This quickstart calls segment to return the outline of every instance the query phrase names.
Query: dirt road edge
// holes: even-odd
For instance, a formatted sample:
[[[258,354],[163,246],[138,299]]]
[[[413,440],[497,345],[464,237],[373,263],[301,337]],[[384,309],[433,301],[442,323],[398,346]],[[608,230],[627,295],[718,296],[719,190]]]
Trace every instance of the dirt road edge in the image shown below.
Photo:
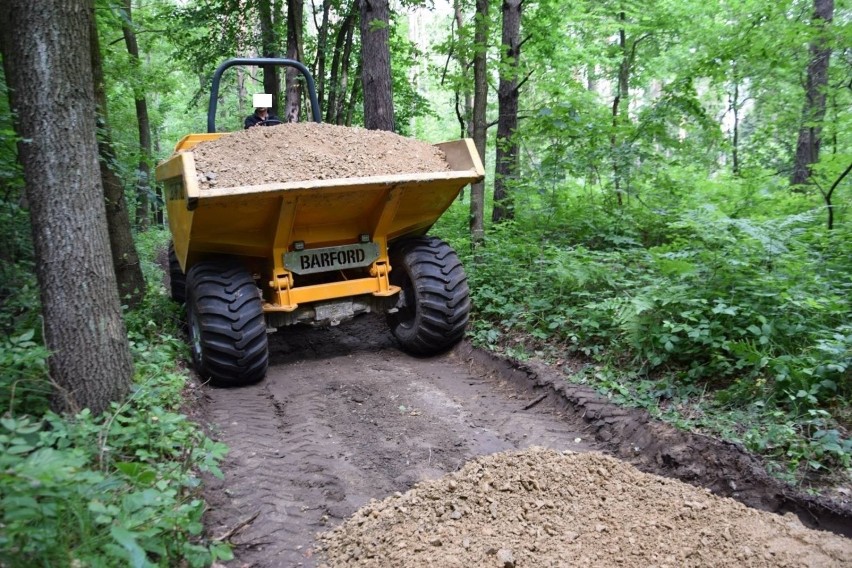
[[[630,463],[643,471],[673,478],[711,490],[714,494],[733,498],[751,507],[780,514],[792,512],[808,527],[826,530],[852,538],[852,503],[840,503],[827,498],[808,495],[769,476],[760,458],[748,452],[741,446],[704,435],[678,430],[671,425],[656,420],[643,410],[623,407],[615,404],[589,387],[568,382],[560,371],[541,363],[516,361],[479,349],[464,341],[454,349],[458,357],[488,372],[497,373],[519,386],[539,391],[553,402],[582,418],[588,427],[589,435],[605,445],[612,454]]]

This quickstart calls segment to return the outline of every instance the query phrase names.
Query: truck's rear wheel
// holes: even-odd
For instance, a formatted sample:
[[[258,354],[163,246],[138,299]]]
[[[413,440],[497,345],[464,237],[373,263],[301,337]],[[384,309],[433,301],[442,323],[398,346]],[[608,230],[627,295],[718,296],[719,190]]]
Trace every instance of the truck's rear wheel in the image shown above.
[[[469,317],[470,301],[466,275],[455,251],[445,241],[432,237],[423,237],[406,240],[394,245],[390,251],[391,269],[390,282],[402,288],[396,312],[388,314],[388,322],[391,330],[405,351],[418,355],[436,354],[449,348],[462,339]]]
[[[174,249],[174,243],[170,241],[168,251],[169,272],[170,280],[170,293],[171,297],[175,302],[182,303],[186,302],[186,276],[182,271]]]
[[[198,373],[218,386],[239,386],[257,382],[265,376],[268,365],[268,345],[261,299],[256,285],[250,273],[236,262],[205,261],[192,266],[187,275],[187,307],[188,331],[193,363]]]

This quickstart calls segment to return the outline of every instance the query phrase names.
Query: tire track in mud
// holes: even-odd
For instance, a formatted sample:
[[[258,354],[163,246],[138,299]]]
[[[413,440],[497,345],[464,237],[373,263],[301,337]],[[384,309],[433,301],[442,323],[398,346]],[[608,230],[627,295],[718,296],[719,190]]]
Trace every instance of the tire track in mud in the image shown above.
[[[579,451],[589,449],[581,421],[572,418],[546,399],[525,410],[538,394],[512,385],[496,375],[473,369],[452,353],[435,358],[417,359],[398,351],[382,320],[366,316],[330,329],[288,328],[270,337],[271,365],[265,382],[236,390],[205,387],[205,412],[214,437],[232,448],[223,466],[225,480],[209,480],[204,491],[210,507],[204,520],[212,537],[222,534],[257,514],[255,519],[231,537],[236,557],[231,565],[265,567],[314,566],[313,535],[336,525],[369,501],[409,489],[420,480],[437,478],[460,467],[474,457],[534,445]]]

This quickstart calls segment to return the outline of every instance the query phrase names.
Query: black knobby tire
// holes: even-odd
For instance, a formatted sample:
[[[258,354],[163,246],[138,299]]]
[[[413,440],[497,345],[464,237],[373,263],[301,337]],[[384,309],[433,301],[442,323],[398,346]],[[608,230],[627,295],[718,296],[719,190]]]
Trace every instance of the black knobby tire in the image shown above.
[[[268,345],[265,322],[260,295],[250,272],[237,263],[224,261],[204,261],[192,266],[187,276],[187,310],[188,332],[194,367],[199,374],[218,386],[239,386],[255,383],[265,376],[268,365]]]
[[[169,272],[170,282],[170,294],[172,299],[178,303],[184,303],[186,300],[186,276],[181,269],[180,264],[177,258],[174,247],[174,243],[170,241],[168,251]]]
[[[391,270],[390,277],[391,283],[402,288],[396,312],[388,314],[388,321],[391,331],[405,351],[417,355],[432,355],[447,350],[462,339],[468,320],[471,305],[466,275],[457,254],[446,242],[434,237],[421,237],[403,241],[392,246],[390,252]]]

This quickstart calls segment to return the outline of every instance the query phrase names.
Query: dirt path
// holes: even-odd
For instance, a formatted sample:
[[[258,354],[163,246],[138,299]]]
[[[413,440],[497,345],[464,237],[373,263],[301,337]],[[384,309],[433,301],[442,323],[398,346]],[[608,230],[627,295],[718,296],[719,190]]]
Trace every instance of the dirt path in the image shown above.
[[[254,520],[231,538],[236,556],[233,566],[279,567],[314,566],[314,535],[335,526],[371,500],[406,491],[419,481],[436,478],[457,470],[474,457],[533,446],[579,451],[599,447],[586,443],[585,424],[564,411],[535,392],[512,385],[499,375],[470,368],[455,354],[429,359],[416,359],[399,352],[381,320],[367,316],[331,329],[291,328],[271,336],[271,366],[267,379],[257,386],[239,389],[205,389],[206,412],[216,437],[232,449],[223,468],[226,478],[210,484],[206,495],[212,507],[205,519],[211,535],[221,535],[256,514]]]
[[[852,513],[848,503],[826,502],[793,492],[767,476],[758,460],[733,444],[681,431],[651,420],[643,412],[615,406],[586,387],[565,382],[559,373],[542,365],[505,362],[464,345],[443,357],[417,360],[399,351],[381,319],[369,316],[330,329],[288,328],[270,337],[271,365],[267,379],[257,386],[229,390],[204,387],[201,412],[210,424],[213,436],[231,447],[223,481],[210,480],[205,489],[210,508],[205,519],[210,536],[228,535],[237,556],[228,566],[250,567],[338,566],[566,566],[581,557],[588,566],[609,566],[618,561],[652,565],[843,566],[852,555],[852,540],[806,529],[800,523],[852,535]],[[588,450],[603,451],[619,459],[602,456],[585,462]],[[765,510],[799,515],[783,517],[744,507],[741,502]],[[512,454],[532,447],[547,448],[550,453]],[[601,538],[612,544],[613,555],[600,552]],[[546,509],[555,501],[557,514],[544,523]],[[539,491],[542,486],[565,489],[568,494]],[[492,490],[482,488],[482,476],[493,479]],[[522,536],[520,528],[531,532],[535,538]],[[324,544],[314,537],[326,532]],[[432,485],[413,487],[427,479]]]

